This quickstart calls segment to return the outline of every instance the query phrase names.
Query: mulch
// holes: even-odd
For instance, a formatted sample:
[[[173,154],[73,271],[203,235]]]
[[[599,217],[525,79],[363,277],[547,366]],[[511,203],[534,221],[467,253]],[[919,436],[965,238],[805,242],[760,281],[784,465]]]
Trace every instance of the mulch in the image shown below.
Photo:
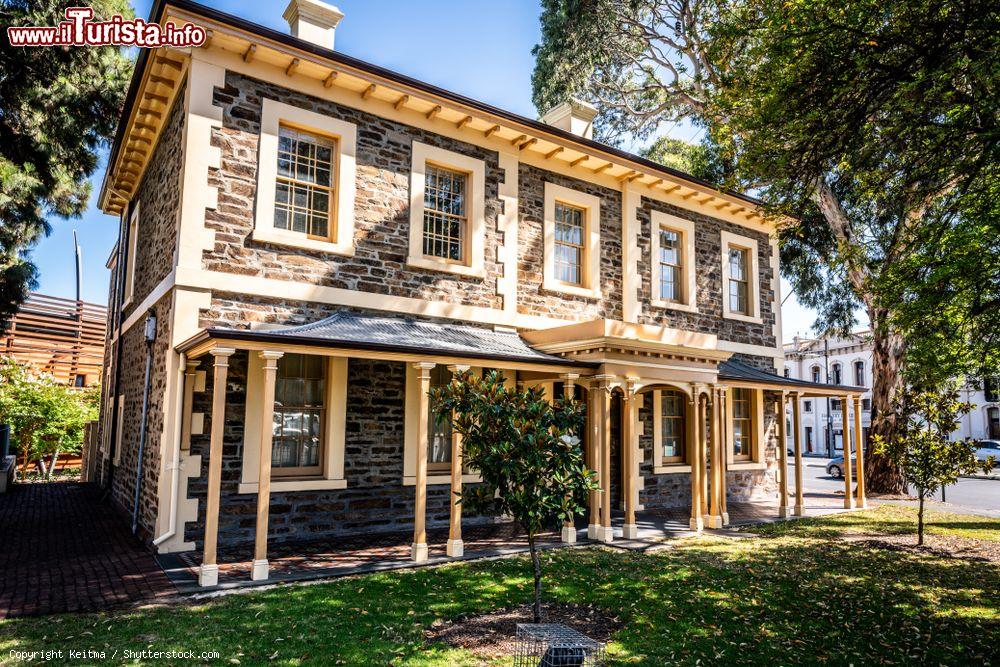
[[[489,660],[512,656],[515,651],[515,635],[517,623],[532,623],[532,605],[527,604],[511,607],[506,607],[487,613],[460,617],[447,621],[437,621],[424,634],[429,641],[443,642],[453,647],[466,649],[477,656]],[[624,625],[621,619],[591,605],[552,603],[543,603],[543,623],[562,623],[599,642],[607,642],[614,633]]]
[[[840,540],[864,547],[940,557],[970,560],[983,562],[1000,563],[1000,542],[945,535],[925,534],[924,545],[918,547],[916,534],[890,535],[867,533],[863,534],[842,536]]]

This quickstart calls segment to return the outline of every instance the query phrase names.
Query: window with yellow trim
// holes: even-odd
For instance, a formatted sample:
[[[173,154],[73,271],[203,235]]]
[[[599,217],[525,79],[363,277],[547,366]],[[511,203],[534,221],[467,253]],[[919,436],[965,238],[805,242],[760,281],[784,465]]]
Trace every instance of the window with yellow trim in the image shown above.
[[[326,391],[326,359],[320,356],[296,354],[285,354],[278,362],[275,390],[272,451],[272,476],[296,476],[317,475],[321,472],[324,435]]]
[[[663,464],[676,464],[684,462],[687,445],[686,439],[687,427],[685,411],[686,401],[685,395],[678,391],[663,391],[660,396],[661,444],[661,455]]]
[[[554,260],[555,276],[558,281],[571,285],[581,286],[583,280],[585,248],[584,241],[586,218],[586,211],[582,208],[557,201],[555,205],[555,255]]]
[[[753,410],[751,390],[744,388],[733,388],[732,393],[732,405],[733,461],[750,461],[753,456]]]
[[[335,235],[333,225],[336,141],[331,138],[282,124],[279,126],[274,217],[274,228],[303,234],[310,238],[326,240]]]
[[[467,262],[468,224],[467,194],[468,186],[468,174],[430,164],[428,164],[425,172],[424,205],[423,252],[425,256],[440,258],[449,261],[463,263]]]

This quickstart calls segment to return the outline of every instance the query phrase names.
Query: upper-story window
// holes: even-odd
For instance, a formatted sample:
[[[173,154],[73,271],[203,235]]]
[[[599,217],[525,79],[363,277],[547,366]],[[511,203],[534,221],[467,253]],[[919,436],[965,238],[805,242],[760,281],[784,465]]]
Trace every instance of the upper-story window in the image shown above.
[[[694,229],[693,222],[678,217],[657,211],[651,211],[652,229],[650,239],[652,305],[691,312],[696,312]]]
[[[809,413],[813,412],[812,411],[812,402],[811,400],[807,400],[803,402],[803,406],[804,412]]]
[[[832,367],[832,371],[831,375],[830,384],[838,385],[842,384],[842,367],[840,363],[835,363]]]
[[[1000,377],[985,377],[983,381],[984,393],[984,397],[987,402],[996,402],[1000,401]]]
[[[865,365],[863,361],[859,360],[854,362],[855,385],[860,387],[865,385]]]
[[[122,304],[126,305],[131,302],[134,295],[136,260],[136,255],[138,251],[138,230],[140,203],[136,201],[130,214],[128,220],[127,232],[128,238],[124,277],[123,298]]]
[[[485,276],[485,162],[478,158],[413,141],[412,148],[409,248],[407,263],[414,267],[481,278]]]
[[[254,241],[309,249],[322,252],[349,255],[354,254],[354,215],[356,184],[356,125],[335,118],[265,98],[262,105],[255,218],[253,236]]]
[[[585,222],[586,211],[584,209],[557,201],[555,205],[555,240],[554,247],[555,251],[554,264],[556,279],[568,285],[580,286],[582,280],[584,268],[583,259],[585,251],[584,244]]]
[[[723,282],[723,317],[761,324],[758,287],[759,283],[758,248],[756,240],[723,231],[721,235],[723,264],[722,268]]]
[[[600,263],[600,199],[595,196],[551,183],[546,182],[544,188],[543,217],[544,249],[543,272],[543,289],[591,298],[600,298],[601,293],[599,269]]]
[[[274,228],[304,234],[309,238],[327,240],[334,234],[332,217],[335,174],[334,155],[336,151],[335,139],[281,125],[279,131],[274,216]]]
[[[814,365],[811,369],[811,381],[814,383],[821,383],[821,371],[819,365]]]
[[[784,369],[784,377],[786,378],[790,378],[790,368],[786,367]]]
[[[425,256],[431,256],[457,262],[463,262],[467,254],[468,226],[467,201],[468,179],[467,174],[429,164],[425,172],[423,252]]]

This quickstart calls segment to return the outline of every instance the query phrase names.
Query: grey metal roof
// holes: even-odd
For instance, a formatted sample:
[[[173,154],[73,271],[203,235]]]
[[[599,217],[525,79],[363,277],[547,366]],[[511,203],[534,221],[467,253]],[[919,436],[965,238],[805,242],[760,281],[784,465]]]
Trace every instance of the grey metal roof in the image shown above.
[[[834,385],[784,377],[770,372],[759,369],[737,359],[730,359],[720,363],[718,367],[720,380],[753,382],[785,386],[791,389],[814,389],[828,392],[840,389],[853,392],[866,391],[867,388],[844,385]]]
[[[573,361],[534,350],[514,331],[500,331],[464,325],[435,322],[405,317],[384,316],[343,310],[316,322],[279,329],[261,330],[207,329],[205,333],[212,338],[261,340],[358,349],[413,352],[446,356],[519,361],[566,365],[580,365]]]

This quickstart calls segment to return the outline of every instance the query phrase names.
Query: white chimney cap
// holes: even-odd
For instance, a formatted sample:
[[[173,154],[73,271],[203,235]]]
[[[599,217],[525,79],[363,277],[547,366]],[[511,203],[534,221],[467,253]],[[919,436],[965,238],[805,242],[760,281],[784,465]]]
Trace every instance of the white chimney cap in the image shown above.
[[[288,22],[292,35],[304,40],[332,50],[334,46],[334,34],[337,26],[344,15],[337,7],[318,0],[291,0],[283,13],[283,18]]]
[[[583,100],[573,97],[557,105],[541,116],[540,120],[549,125],[565,130],[582,137],[590,139],[593,135],[593,121],[599,111],[595,106]]]

